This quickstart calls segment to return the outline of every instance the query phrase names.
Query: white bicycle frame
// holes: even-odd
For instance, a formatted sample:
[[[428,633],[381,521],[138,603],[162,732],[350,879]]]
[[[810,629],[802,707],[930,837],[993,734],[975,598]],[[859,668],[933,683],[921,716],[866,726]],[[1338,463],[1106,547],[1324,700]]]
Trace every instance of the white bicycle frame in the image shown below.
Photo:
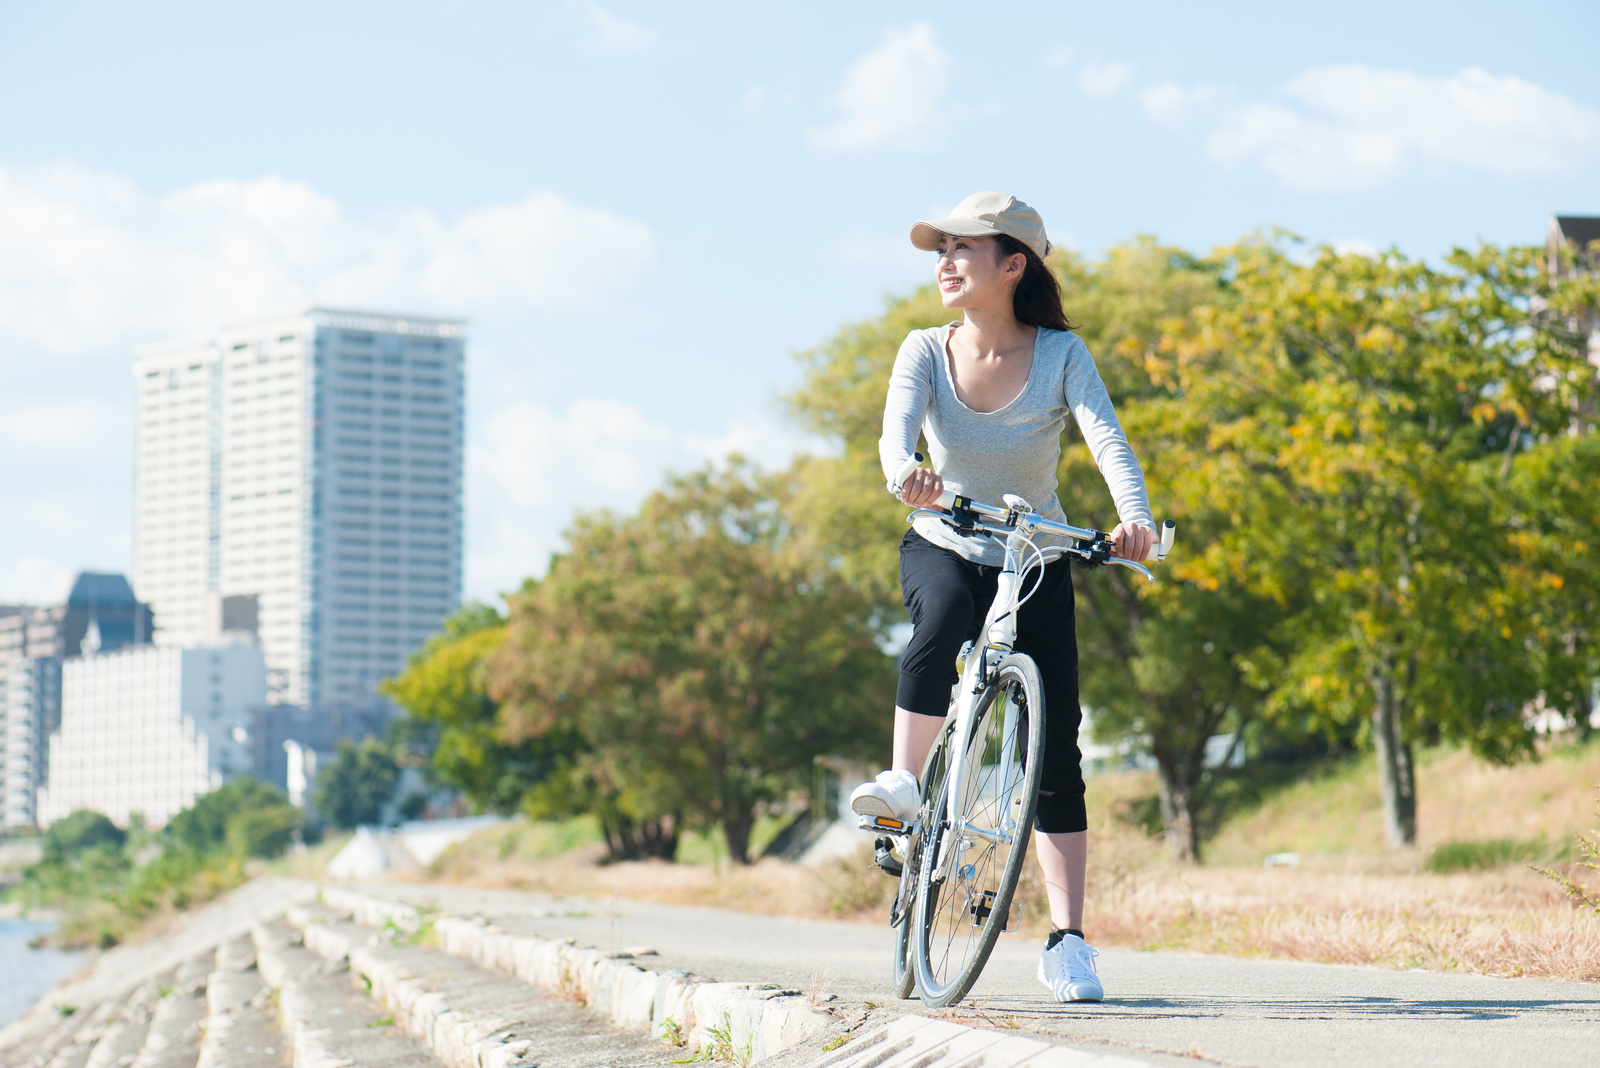
[[[940,846],[938,870],[929,873],[933,881],[943,880],[965,850],[965,840],[975,836],[997,844],[1011,845],[1017,830],[1014,817],[1008,812],[995,829],[971,826],[960,814],[966,812],[982,771],[982,753],[969,760],[970,732],[977,705],[1001,660],[1013,651],[1017,632],[1017,613],[1024,580],[1033,568],[1046,562],[1032,540],[1040,533],[1058,534],[1080,542],[1094,543],[1105,537],[1101,532],[1043,518],[1021,497],[1007,494],[1002,508],[978,503],[946,488],[938,503],[942,511],[919,507],[907,519],[931,516],[967,532],[968,526],[953,523],[958,509],[974,530],[1005,537],[1005,553],[995,596],[980,632],[980,641],[969,653],[949,717],[955,720],[948,760],[947,827]],[[1175,525],[1170,521],[1164,523],[1155,559],[1164,560],[1174,541]],[[1014,737],[1017,715],[1016,703],[1007,701],[1001,739]],[[1132,560],[1106,556],[1103,562],[1128,567],[1154,582],[1150,569]],[[923,457],[915,454],[901,469],[892,488],[897,492]],[[1022,774],[1021,764],[1010,760],[1002,788],[1009,793],[1010,776]]]

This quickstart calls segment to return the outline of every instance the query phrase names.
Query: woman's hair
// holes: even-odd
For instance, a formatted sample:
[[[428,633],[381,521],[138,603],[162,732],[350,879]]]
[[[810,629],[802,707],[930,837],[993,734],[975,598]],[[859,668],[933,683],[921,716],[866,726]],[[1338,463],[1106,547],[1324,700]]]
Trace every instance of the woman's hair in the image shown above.
[[[1007,234],[1002,233],[994,236],[1000,259],[1019,253],[1027,258],[1024,271],[1013,291],[1013,312],[1018,321],[1026,325],[1064,331],[1075,329],[1075,325],[1064,312],[1061,290],[1058,279],[1029,246]]]

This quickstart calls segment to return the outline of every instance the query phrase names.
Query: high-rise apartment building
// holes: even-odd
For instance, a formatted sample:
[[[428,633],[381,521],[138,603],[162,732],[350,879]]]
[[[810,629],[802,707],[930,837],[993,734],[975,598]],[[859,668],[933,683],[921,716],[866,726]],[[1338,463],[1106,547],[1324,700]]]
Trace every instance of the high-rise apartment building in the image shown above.
[[[62,665],[67,658],[77,656],[85,649],[106,651],[149,643],[154,626],[149,606],[138,603],[125,578],[119,574],[80,573],[63,606],[0,606],[0,829],[30,828],[39,824],[38,796],[46,774],[47,738],[62,722]]]
[[[258,633],[267,664],[272,700],[306,705],[367,700],[378,680],[401,669],[408,655],[458,603],[461,583],[464,323],[456,321],[306,307],[226,325],[214,337],[146,346],[137,352],[138,410],[134,585],[156,611],[158,644],[193,644],[206,637],[208,608],[231,596],[256,595]]]

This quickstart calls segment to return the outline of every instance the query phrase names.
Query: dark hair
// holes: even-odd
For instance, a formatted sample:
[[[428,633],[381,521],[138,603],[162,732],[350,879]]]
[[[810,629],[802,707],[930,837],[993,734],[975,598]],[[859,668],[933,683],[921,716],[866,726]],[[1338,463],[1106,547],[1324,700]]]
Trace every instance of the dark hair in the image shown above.
[[[1018,321],[1026,325],[1064,331],[1071,330],[1077,326],[1065,314],[1059,281],[1055,275],[1029,246],[1007,234],[999,234],[994,237],[1000,259],[1019,253],[1027,258],[1024,271],[1013,292],[1013,312]]]

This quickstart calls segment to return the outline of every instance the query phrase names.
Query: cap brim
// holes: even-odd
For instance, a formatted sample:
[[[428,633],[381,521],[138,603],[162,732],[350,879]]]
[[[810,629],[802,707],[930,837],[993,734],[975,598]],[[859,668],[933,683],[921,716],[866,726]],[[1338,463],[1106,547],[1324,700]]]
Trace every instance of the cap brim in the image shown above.
[[[945,236],[968,237],[990,237],[1000,235],[1003,231],[977,220],[953,218],[935,221],[920,221],[913,225],[910,232],[911,242],[915,247],[924,251],[938,251],[940,239]]]

